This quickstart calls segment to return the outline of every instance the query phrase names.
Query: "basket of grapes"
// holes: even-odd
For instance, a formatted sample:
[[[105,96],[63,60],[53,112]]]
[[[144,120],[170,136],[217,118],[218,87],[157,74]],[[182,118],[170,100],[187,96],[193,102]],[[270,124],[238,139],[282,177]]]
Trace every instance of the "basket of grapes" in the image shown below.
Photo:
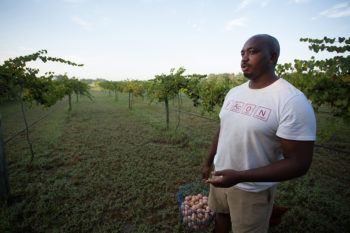
[[[181,221],[187,226],[191,228],[196,230],[206,228],[210,225],[215,218],[216,213],[209,209],[208,202],[209,188],[205,186],[199,184],[200,180],[195,182],[180,189],[178,193],[179,208],[180,212]]]

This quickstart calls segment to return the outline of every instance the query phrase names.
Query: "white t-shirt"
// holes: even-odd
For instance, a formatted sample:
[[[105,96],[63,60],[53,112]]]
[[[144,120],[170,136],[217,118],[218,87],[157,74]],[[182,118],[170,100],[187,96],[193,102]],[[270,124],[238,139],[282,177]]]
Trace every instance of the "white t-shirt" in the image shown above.
[[[231,89],[226,96],[224,103],[219,115],[220,119],[220,132],[217,150],[214,160],[215,170],[233,169],[238,171],[251,169],[271,164],[283,158],[281,143],[278,137],[286,139],[305,141],[314,141],[316,138],[316,122],[314,112],[312,106],[302,92],[297,89],[284,79],[280,78],[267,87],[260,89],[250,89],[248,85],[249,81],[241,85]],[[236,187],[247,191],[256,192],[265,190],[278,182],[244,182],[236,185]]]

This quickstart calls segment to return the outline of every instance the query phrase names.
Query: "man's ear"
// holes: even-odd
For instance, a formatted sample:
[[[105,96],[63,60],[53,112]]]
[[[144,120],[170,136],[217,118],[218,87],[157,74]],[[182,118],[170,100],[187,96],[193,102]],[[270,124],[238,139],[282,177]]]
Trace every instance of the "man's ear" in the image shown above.
[[[270,58],[270,63],[274,65],[278,63],[277,62],[278,56],[276,52],[272,52]]]

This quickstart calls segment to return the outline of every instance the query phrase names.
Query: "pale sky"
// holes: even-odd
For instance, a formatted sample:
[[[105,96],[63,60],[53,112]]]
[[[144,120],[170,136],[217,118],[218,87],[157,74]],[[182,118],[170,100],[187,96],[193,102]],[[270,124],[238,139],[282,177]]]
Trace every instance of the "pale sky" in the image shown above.
[[[162,73],[169,73],[170,69],[182,66],[187,70],[185,74],[236,73],[240,72],[240,51],[245,41],[254,34],[266,33],[276,37],[280,41],[281,51],[279,63],[291,62],[295,59],[308,59],[315,54],[309,51],[307,43],[298,41],[302,37],[315,38],[332,37],[350,37],[350,1],[325,0],[159,0],[9,0],[0,0],[0,63],[9,58],[33,53],[43,49],[48,51],[48,56],[64,58],[77,63],[83,63],[84,67],[72,67],[64,64],[48,63],[35,63],[30,66],[38,68],[43,72],[53,71],[57,74],[67,73],[68,77],[87,78],[103,78],[109,80],[122,80],[131,79],[146,80]]]

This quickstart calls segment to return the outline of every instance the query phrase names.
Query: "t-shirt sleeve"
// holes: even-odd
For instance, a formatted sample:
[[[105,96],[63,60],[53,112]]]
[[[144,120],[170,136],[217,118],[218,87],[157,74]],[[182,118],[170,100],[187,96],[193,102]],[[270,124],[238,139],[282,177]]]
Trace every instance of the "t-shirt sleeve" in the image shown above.
[[[231,89],[230,89],[228,93],[226,95],[220,111],[219,114],[219,118],[223,117],[222,116],[222,114],[223,108],[224,108],[226,103],[227,103],[227,100],[233,91],[234,88],[233,88]]]
[[[311,105],[303,94],[295,96],[291,99],[284,105],[282,110],[280,119],[279,126],[276,133],[277,136],[282,138],[291,140],[310,141],[316,141],[316,121],[314,111]]]

